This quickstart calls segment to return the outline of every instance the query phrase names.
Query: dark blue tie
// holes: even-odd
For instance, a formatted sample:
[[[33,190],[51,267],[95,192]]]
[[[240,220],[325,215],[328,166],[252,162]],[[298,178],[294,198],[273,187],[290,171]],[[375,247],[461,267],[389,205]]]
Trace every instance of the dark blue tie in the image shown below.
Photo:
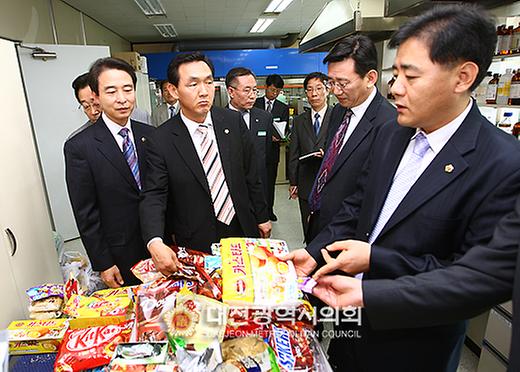
[[[315,115],[315,120],[313,125],[316,136],[318,136],[320,129],[320,123],[319,118],[320,120],[320,115],[321,114],[317,113]]]
[[[129,128],[122,128],[118,134],[123,137],[124,141],[123,142],[123,154],[129,166],[133,176],[139,189],[141,189],[140,173],[138,165],[137,156],[134,145],[129,135]]]

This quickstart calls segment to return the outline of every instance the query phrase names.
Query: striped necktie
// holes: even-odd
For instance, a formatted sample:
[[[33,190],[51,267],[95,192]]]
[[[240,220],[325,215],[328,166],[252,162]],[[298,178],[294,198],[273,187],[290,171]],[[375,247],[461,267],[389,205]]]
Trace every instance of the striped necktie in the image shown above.
[[[133,143],[129,135],[129,128],[122,128],[118,133],[123,139],[123,154],[127,162],[138,187],[141,191],[141,184],[139,168],[138,164],[136,151]]]
[[[339,153],[350,122],[350,119],[353,113],[350,109],[347,109],[343,119],[323,159],[318,175],[314,182],[313,187],[309,196],[309,206],[311,211],[314,212],[321,209],[321,192],[327,181],[329,175],[333,167]]]
[[[272,108],[273,102],[270,100],[268,100],[267,103],[267,109],[266,111],[270,113],[272,112]]]
[[[175,116],[175,107],[173,105],[169,106],[169,108],[170,116],[168,117],[173,118],[171,117]]]
[[[223,169],[218,151],[217,145],[213,139],[208,134],[208,126],[200,123],[196,131],[200,136],[200,147],[202,155],[202,163],[205,173],[210,191],[215,213],[217,220],[227,225],[230,224],[235,214],[233,203],[224,174]]]
[[[313,125],[314,129],[314,131],[317,137],[319,135],[320,127],[320,123],[319,118],[320,120],[320,115],[321,114],[317,113],[315,115],[315,120]]]

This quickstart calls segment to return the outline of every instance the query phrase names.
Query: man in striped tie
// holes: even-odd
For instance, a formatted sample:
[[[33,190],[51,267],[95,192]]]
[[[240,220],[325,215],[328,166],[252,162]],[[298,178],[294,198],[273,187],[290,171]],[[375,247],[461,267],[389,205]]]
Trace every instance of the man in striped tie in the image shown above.
[[[239,236],[256,237],[269,237],[271,229],[268,210],[259,176],[253,143],[240,113],[212,106],[215,92],[213,81],[213,66],[210,60],[200,53],[179,54],[168,66],[169,93],[180,101],[180,114],[159,127],[147,143],[150,156],[148,162],[149,174],[144,183],[143,196],[140,208],[143,237],[158,269],[167,276],[177,270],[177,258],[167,244],[174,244],[206,252],[210,252],[210,245],[225,237]]]
[[[104,282],[110,287],[135,284],[139,282],[129,269],[136,263],[149,256],[140,233],[139,212],[140,191],[146,171],[146,150],[143,144],[155,128],[130,119],[135,103],[135,92],[136,76],[132,67],[124,61],[111,58],[105,58],[94,62],[88,74],[89,84],[94,96],[95,102],[100,104],[103,112],[94,125],[89,126],[66,141],[64,150],[65,154],[67,187],[79,233],[94,270],[99,271]]]

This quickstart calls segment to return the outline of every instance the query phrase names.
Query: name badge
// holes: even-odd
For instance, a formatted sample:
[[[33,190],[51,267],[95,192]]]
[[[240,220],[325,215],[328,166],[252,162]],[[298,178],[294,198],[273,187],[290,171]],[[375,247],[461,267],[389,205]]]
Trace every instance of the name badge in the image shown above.
[[[267,135],[267,132],[265,131],[258,131],[257,134],[257,136],[263,137]]]

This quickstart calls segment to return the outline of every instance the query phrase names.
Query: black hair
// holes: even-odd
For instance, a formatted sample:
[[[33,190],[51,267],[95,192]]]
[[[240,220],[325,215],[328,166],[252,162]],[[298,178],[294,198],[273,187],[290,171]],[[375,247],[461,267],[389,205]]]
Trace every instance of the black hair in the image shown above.
[[[235,67],[228,71],[226,75],[225,80],[226,87],[230,87],[231,85],[237,77],[251,75],[256,78],[255,74],[249,69],[244,67]]]
[[[273,85],[277,88],[279,89],[283,89],[284,85],[284,81],[280,75],[276,74],[270,74],[272,75],[268,75],[266,79],[266,85],[267,87]]]
[[[438,6],[413,19],[399,28],[391,38],[389,46],[395,48],[411,38],[417,38],[425,42],[429,49],[429,56],[432,62],[442,65],[450,65],[462,61],[474,62],[480,69],[470,90],[475,89],[485,76],[492,61],[497,39],[494,21],[481,6],[464,4],[450,5]]]
[[[305,77],[303,84],[305,91],[307,88],[308,82],[312,79],[319,79],[324,85],[328,79],[328,76],[320,72],[312,72]]]
[[[201,61],[207,64],[210,69],[213,76],[214,76],[214,68],[212,63],[207,56],[199,52],[194,52],[188,53],[179,54],[169,63],[167,75],[168,75],[168,81],[175,86],[178,86],[179,79],[180,79],[178,70],[179,70],[180,65],[193,62]]]
[[[327,63],[339,62],[351,58],[354,62],[354,67],[355,73],[361,77],[363,77],[371,70],[377,70],[377,51],[374,43],[368,36],[362,35],[353,35],[340,40],[329,52],[322,62]]]
[[[163,86],[168,83],[168,80],[161,80],[160,82],[160,86],[161,90],[165,87]]]
[[[78,102],[80,103],[79,92],[80,90],[85,88],[89,86],[89,76],[88,72],[77,76],[72,83],[72,87],[74,90],[75,96]]]
[[[129,63],[123,60],[117,58],[109,57],[101,58],[95,61],[91,66],[89,72],[89,85],[92,91],[97,95],[99,95],[99,77],[103,71],[108,70],[120,70],[126,72],[131,78],[133,82],[135,90],[137,82],[137,77],[133,68]]]

